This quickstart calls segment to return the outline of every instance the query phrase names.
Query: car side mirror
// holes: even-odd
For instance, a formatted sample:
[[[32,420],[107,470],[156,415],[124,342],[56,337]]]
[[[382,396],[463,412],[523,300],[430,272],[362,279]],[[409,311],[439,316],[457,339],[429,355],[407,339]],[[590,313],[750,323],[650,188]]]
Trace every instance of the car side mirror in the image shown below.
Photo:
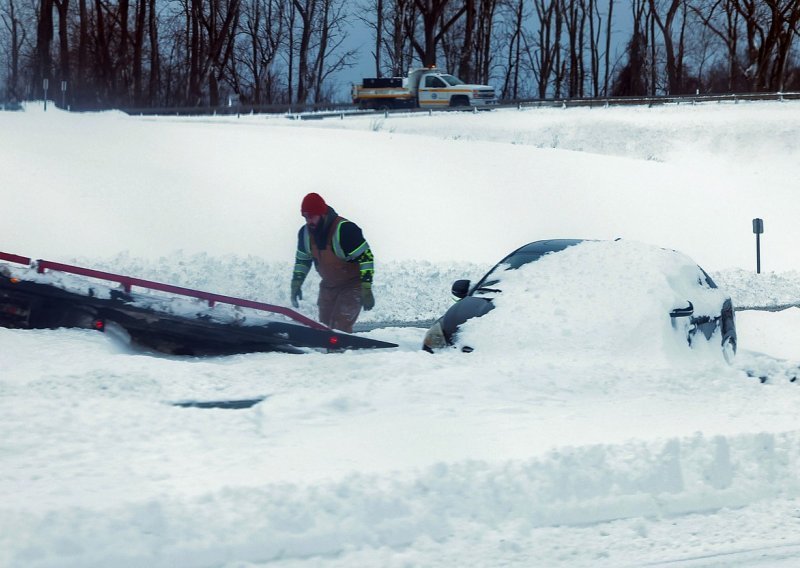
[[[672,318],[689,317],[693,315],[693,304],[689,301],[687,307],[681,308],[676,308],[670,312],[670,317]]]
[[[471,281],[466,279],[461,279],[454,282],[451,289],[451,292],[453,296],[459,299],[462,299],[467,296],[470,287]]]

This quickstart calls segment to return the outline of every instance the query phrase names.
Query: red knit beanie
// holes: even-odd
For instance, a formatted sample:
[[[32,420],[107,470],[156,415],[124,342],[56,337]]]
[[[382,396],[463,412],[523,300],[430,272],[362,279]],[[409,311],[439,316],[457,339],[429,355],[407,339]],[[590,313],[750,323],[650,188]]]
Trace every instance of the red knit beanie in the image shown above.
[[[322,216],[327,215],[328,207],[323,198],[318,193],[309,193],[303,198],[301,206],[301,215],[318,215]]]

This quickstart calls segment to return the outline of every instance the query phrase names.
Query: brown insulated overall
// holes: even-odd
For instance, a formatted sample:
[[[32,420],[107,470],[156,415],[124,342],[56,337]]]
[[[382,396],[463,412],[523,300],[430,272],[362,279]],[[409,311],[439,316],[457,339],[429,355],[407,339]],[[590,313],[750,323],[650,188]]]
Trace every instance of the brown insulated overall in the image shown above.
[[[355,262],[348,262],[337,257],[333,249],[333,237],[341,222],[346,221],[343,217],[336,217],[329,230],[326,240],[326,246],[325,250],[319,250],[314,239],[310,238],[311,253],[321,278],[318,301],[320,322],[332,328],[350,333],[361,309],[361,288],[359,264]]]

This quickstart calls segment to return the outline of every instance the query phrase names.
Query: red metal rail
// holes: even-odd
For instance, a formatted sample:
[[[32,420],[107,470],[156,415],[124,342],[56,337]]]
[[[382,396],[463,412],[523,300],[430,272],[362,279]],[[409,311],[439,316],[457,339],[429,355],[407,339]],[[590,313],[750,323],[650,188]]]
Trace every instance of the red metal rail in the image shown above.
[[[29,266],[32,263],[30,258],[8,253],[0,252],[0,260],[4,260],[10,262],[27,265]]]
[[[229,296],[212,293],[121,275],[45,260],[36,260],[37,273],[43,273],[47,270],[51,270],[120,283],[126,292],[130,292],[133,286],[206,300],[212,308],[215,303],[221,303],[250,308],[280,314],[300,323],[319,330],[328,330],[329,328],[289,308]],[[26,265],[31,266],[31,259],[17,255],[0,252],[0,259]]]

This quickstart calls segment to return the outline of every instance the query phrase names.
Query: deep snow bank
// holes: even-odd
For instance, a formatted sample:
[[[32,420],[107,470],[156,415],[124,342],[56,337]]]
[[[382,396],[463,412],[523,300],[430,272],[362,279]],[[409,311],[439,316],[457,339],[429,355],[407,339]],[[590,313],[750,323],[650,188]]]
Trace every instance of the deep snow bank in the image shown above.
[[[345,120],[311,121],[297,124],[310,128],[366,130],[396,134],[419,134],[463,142],[478,140],[627,157],[643,160],[694,162],[711,158],[748,165],[783,160],[800,152],[800,142],[796,135],[800,122],[797,112],[800,102],[788,101],[783,103],[762,102],[722,103],[707,103],[694,105],[620,106],[569,108],[530,108],[477,113],[467,118],[461,113],[437,113],[430,116],[394,114],[385,117],[378,113],[372,116],[352,117]]]
[[[218,566],[237,561],[259,563],[327,557],[360,550],[407,547],[412,544],[462,538],[465,529],[517,533],[522,540],[528,531],[547,526],[575,526],[634,517],[664,517],[740,507],[768,498],[800,496],[800,483],[795,474],[800,466],[800,431],[707,437],[700,435],[656,441],[633,441],[624,444],[563,447],[533,460],[498,463],[479,461],[437,464],[419,472],[382,476],[355,473],[337,482],[311,485],[286,484],[244,489],[226,488],[186,500],[165,496],[108,508],[73,508],[46,513],[4,511],[0,519],[0,564],[11,566],[41,567],[162,566]],[[632,558],[605,558],[612,564]]]

